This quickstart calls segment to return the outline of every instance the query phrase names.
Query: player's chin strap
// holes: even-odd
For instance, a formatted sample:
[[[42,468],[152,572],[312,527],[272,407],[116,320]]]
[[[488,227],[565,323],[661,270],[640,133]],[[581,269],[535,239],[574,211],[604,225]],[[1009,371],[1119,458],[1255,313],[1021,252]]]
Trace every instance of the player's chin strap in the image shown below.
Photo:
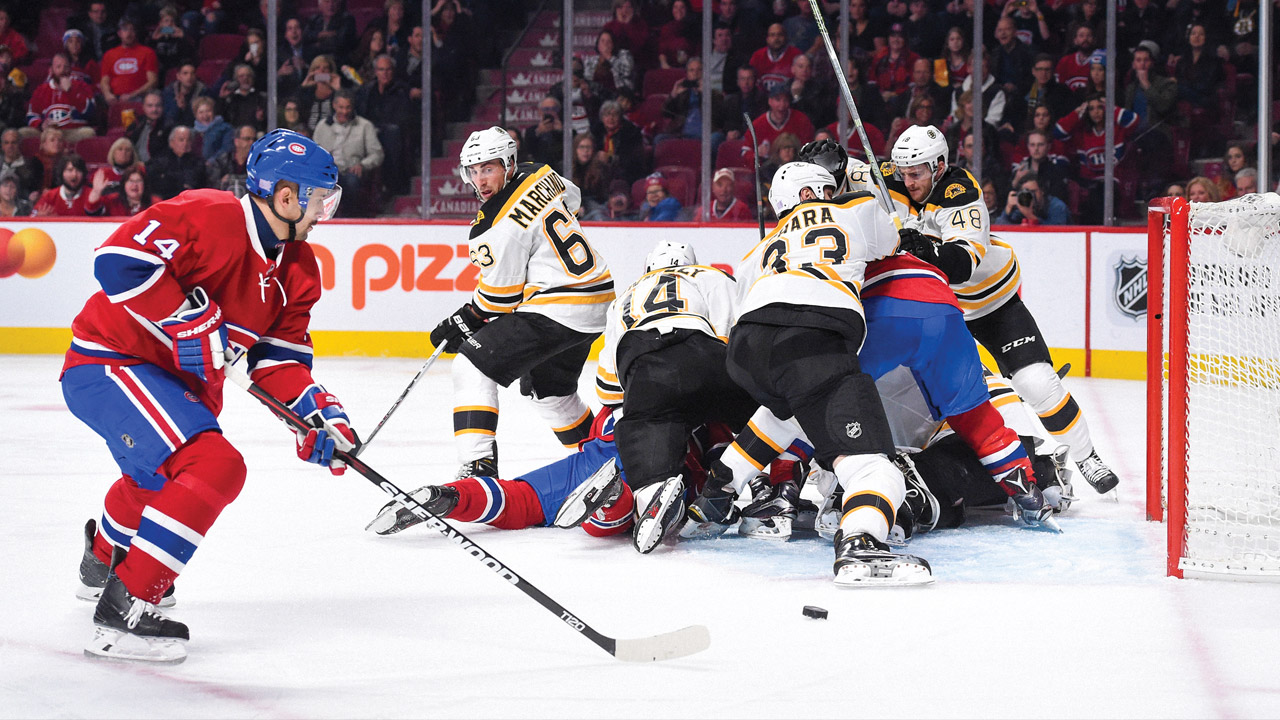
[[[274,216],[282,222],[286,223],[289,227],[289,235],[284,242],[293,242],[296,238],[296,226],[305,216],[305,209],[300,206],[301,212],[299,217],[295,220],[291,220],[283,216],[275,209],[274,202],[274,193],[268,202],[269,208]]]

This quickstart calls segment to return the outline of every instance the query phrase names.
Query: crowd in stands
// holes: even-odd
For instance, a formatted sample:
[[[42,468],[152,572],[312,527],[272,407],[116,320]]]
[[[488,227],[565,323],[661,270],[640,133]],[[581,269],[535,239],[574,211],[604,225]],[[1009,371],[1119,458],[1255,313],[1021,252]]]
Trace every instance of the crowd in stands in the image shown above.
[[[278,67],[268,67],[266,0],[54,1],[34,15],[18,5],[0,6],[0,129],[5,145],[0,173],[0,215],[128,215],[189,188],[216,187],[244,195],[245,161],[252,142],[267,130],[267,77],[272,73],[278,78],[278,124],[313,137],[336,156],[344,189],[343,215],[375,215],[390,194],[406,192],[419,154],[424,40],[431,41],[436,125],[469,119],[479,64],[497,65],[500,50],[494,33],[477,30],[497,14],[493,0],[437,0],[424,34],[420,3],[395,0],[280,0]]]
[[[1141,201],[1164,194],[1172,182],[1197,197],[1202,185],[1214,188],[1206,197],[1227,198],[1260,186],[1274,187],[1275,177],[1261,183],[1251,164],[1256,153],[1258,0],[1126,0],[1119,4],[1117,58],[1098,48],[1105,37],[1105,5],[1099,0],[989,0],[986,4],[981,68],[973,71],[973,0],[848,0],[851,24],[847,78],[875,155],[883,159],[899,134],[911,125],[934,125],[946,133],[954,165],[981,169],[993,217],[1010,224],[1102,223],[1106,114],[1114,115],[1116,147],[1116,211],[1123,218],[1138,219]],[[738,219],[731,199],[753,211],[755,194],[750,178],[753,150],[742,116],[746,112],[757,135],[764,182],[807,141],[836,136],[839,87],[807,0],[632,0],[613,0],[613,18],[599,30],[595,53],[575,61],[574,115],[590,119],[574,129],[572,178],[584,189],[588,219],[668,219],[675,199],[681,219],[696,217],[703,92],[710,92],[713,186],[734,196],[716,194],[713,219]],[[560,167],[559,136],[546,144],[545,133],[564,130],[544,123],[523,133],[527,156]],[[710,64],[703,69],[699,4],[714,12]],[[1104,102],[1107,64],[1116,64],[1118,106]],[[839,28],[839,2],[822,2],[827,28]],[[973,158],[973,135],[982,132],[982,158]],[[853,155],[864,155],[857,137],[844,138]],[[546,108],[559,112],[558,88]]]
[[[280,0],[278,67],[267,66],[266,0],[54,0],[0,8],[0,215],[127,215],[188,188],[215,187],[243,194],[247,148],[267,127],[267,76],[279,80],[278,124],[313,137],[336,155],[345,191],[344,216],[377,215],[391,195],[406,193],[419,165],[423,48],[432,51],[433,155],[440,157],[444,124],[471,118],[480,65],[496,66],[503,50],[493,27],[520,22],[523,14],[493,0],[435,0],[425,24],[418,3],[404,0]],[[954,165],[981,169],[992,215],[1009,224],[1100,223],[1103,211],[1104,129],[1109,113],[1115,123],[1117,212],[1135,218],[1142,200],[1175,191],[1196,198],[1221,199],[1276,184],[1255,171],[1258,3],[1280,0],[1122,0],[1116,58],[1100,49],[1106,10],[1102,0],[987,0],[981,67],[972,67],[973,0],[847,0],[851,20],[846,77],[876,156],[884,159],[895,138],[912,125],[935,125],[947,135]],[[548,162],[583,187],[587,219],[687,220],[698,213],[703,94],[711,93],[712,219],[742,221],[756,217],[753,159],[757,153],[766,189],[774,171],[809,141],[838,135],[839,87],[808,0],[612,0],[612,19],[597,31],[594,50],[573,59],[572,97],[564,98],[559,84],[539,104],[539,122],[512,131],[524,159]],[[1102,95],[1107,65],[1116,67],[1118,106],[1109,108]],[[712,45],[704,68],[701,12],[713,12]],[[839,28],[840,1],[820,1],[828,28]],[[564,132],[572,134],[572,168],[560,168]],[[864,154],[852,132],[842,138],[856,157]],[[976,133],[982,137],[982,157],[973,157]]]

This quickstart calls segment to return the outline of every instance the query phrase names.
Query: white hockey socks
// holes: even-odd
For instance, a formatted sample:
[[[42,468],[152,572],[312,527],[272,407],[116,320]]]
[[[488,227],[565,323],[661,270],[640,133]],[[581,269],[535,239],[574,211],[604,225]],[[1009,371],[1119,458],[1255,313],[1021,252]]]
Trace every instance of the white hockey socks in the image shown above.
[[[885,542],[893,525],[896,511],[905,499],[905,481],[899,469],[884,454],[846,455],[834,464],[834,471],[844,489],[844,497],[840,527],[846,538],[861,533],[870,535],[880,542]]]
[[[1037,363],[1016,371],[1010,379],[1015,390],[1036,413],[1047,431],[1059,442],[1071,446],[1070,456],[1073,461],[1080,462],[1093,453],[1093,445],[1087,423],[1079,407],[1052,368],[1048,363]]]
[[[452,361],[452,377],[454,389],[454,431],[458,462],[464,464],[486,457],[494,457],[496,450],[496,431],[498,420],[498,385],[479,370],[463,354],[457,354]]]

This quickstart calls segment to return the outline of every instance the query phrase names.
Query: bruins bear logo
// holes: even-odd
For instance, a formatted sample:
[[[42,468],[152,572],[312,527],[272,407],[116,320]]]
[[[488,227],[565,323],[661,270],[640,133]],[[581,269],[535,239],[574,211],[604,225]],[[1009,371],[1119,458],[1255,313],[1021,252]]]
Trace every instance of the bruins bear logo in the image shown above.
[[[880,165],[880,172],[883,177],[892,177],[896,172],[896,165],[890,161],[883,161]]]
[[[965,188],[960,183],[954,183],[948,186],[944,192],[944,198],[951,199],[960,196],[965,192]]]

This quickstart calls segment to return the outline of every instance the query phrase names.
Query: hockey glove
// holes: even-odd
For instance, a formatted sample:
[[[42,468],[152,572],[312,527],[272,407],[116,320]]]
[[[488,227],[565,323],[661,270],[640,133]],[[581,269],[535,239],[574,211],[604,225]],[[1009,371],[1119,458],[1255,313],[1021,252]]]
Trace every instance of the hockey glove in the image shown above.
[[[462,306],[438,325],[430,334],[430,340],[433,346],[438,348],[443,344],[446,352],[453,353],[484,324],[485,320],[476,310],[472,304],[468,303]]]
[[[186,302],[171,316],[158,322],[161,328],[171,339],[174,362],[181,369],[197,376],[204,381],[209,381],[215,371],[223,367],[225,359],[224,350],[227,345],[227,331],[223,323],[223,315],[220,307],[209,298],[203,289],[196,287],[188,296]]]
[[[336,397],[317,384],[311,384],[288,406],[313,428],[306,432],[297,431],[297,452],[300,459],[328,467],[333,475],[342,475],[346,469],[345,463],[334,458],[334,451],[354,452],[360,446],[360,441],[351,427],[349,419]]]
[[[939,259],[938,248],[932,240],[913,228],[904,228],[898,231],[900,237],[899,250],[910,254],[929,264],[937,266]]]

